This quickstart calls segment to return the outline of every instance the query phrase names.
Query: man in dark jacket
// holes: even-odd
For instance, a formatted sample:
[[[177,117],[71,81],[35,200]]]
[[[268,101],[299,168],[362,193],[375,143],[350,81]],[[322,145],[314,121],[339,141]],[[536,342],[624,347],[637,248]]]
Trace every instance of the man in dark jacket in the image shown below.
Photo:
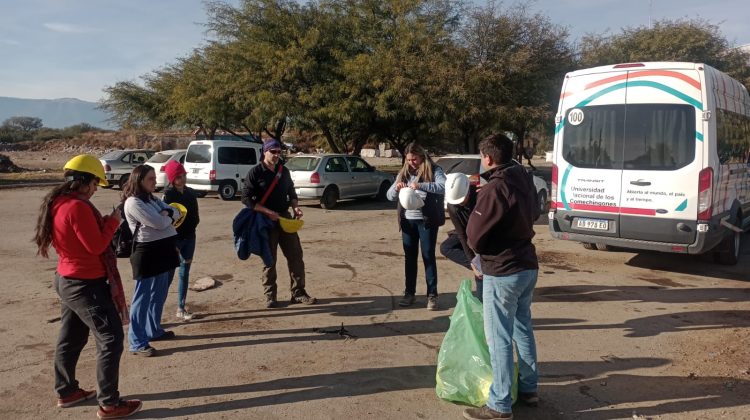
[[[531,319],[531,307],[533,291],[537,281],[538,263],[532,239],[534,235],[533,220],[536,193],[533,182],[522,166],[512,161],[513,142],[504,135],[491,135],[480,142],[479,147],[484,164],[489,170],[482,175],[489,182],[481,188],[467,227],[467,238],[469,246],[480,255],[484,287],[483,293],[485,332],[489,347],[493,378],[487,405],[480,408],[465,409],[464,416],[468,419],[512,419],[511,400],[511,389],[514,369],[513,346],[515,340],[518,351],[519,371],[519,401],[531,405],[537,405],[538,373],[536,359],[536,348]]]
[[[274,222],[274,226],[269,232],[269,244],[273,259],[273,265],[263,267],[262,279],[267,308],[277,308],[277,273],[276,269],[277,255],[277,249],[279,245],[287,260],[291,281],[291,303],[315,304],[316,299],[308,295],[305,289],[305,271],[302,248],[298,234],[284,232],[278,223],[279,217],[291,218],[290,205],[296,218],[301,218],[304,214],[298,205],[298,201],[291,175],[289,171],[280,160],[281,146],[277,140],[273,139],[265,142],[263,146],[264,157],[262,162],[249,171],[246,177],[242,192],[241,201],[249,208],[264,214]],[[270,189],[271,191],[263,202],[263,198]]]

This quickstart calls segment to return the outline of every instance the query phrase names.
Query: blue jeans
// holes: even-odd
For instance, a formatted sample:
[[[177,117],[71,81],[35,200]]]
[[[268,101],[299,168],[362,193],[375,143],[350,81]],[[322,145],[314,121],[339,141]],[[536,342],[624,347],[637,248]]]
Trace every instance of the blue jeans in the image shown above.
[[[180,263],[178,275],[178,309],[184,310],[189,282],[189,273],[196,245],[196,241],[195,237],[190,239],[179,239],[175,242],[179,252]],[[169,274],[168,288],[170,287],[174,277],[175,270],[171,270]]]
[[[136,284],[131,306],[130,311],[130,321],[128,335],[130,351],[135,351],[147,347],[151,339],[159,337],[165,333],[164,329],[161,326],[161,319],[164,303],[168,289],[168,280],[169,272],[164,272],[155,276],[135,280]]]
[[[405,254],[405,294],[416,295],[416,282],[418,267],[418,255],[421,244],[421,254],[425,269],[428,296],[437,296],[437,284],[438,280],[436,258],[435,254],[438,231],[439,227],[427,227],[423,220],[414,220],[404,219],[401,224],[403,247]]]
[[[537,280],[538,270],[526,270],[506,276],[491,276],[484,273],[483,282],[484,329],[489,347],[493,379],[487,404],[491,409],[501,412],[511,412],[511,388],[514,369],[513,342],[515,341],[518,352],[519,370],[519,392],[524,393],[537,392],[538,377],[536,348],[531,319],[531,306],[533,293]]]

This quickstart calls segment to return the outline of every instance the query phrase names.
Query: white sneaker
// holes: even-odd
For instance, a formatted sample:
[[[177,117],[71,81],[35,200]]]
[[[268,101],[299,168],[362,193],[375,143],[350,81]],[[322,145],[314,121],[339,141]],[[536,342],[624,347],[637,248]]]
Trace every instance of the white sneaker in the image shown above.
[[[176,317],[184,321],[188,321],[193,319],[194,315],[191,313],[184,309],[178,309],[176,313]]]

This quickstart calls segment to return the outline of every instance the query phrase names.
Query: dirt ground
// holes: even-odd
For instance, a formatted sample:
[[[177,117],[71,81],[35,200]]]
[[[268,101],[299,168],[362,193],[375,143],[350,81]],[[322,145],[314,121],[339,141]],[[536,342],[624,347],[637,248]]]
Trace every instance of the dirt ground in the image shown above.
[[[413,308],[402,309],[396,305],[403,288],[403,254],[392,205],[367,200],[346,202],[327,212],[312,202],[304,206],[306,224],[300,234],[305,254],[308,291],[321,302],[314,306],[286,305],[277,309],[264,309],[258,257],[242,262],[233,254],[230,223],[242,204],[209,197],[200,200],[201,222],[192,280],[210,274],[222,284],[214,290],[188,293],[188,306],[201,317],[186,323],[174,321],[176,291],[173,286],[165,309],[166,324],[178,334],[174,341],[154,343],[160,356],[146,359],[127,354],[122,355],[120,389],[124,397],[144,399],[144,409],[136,418],[348,419],[353,418],[413,419],[460,419],[463,407],[439,400],[434,391],[437,353],[449,321],[459,282],[470,273],[440,257],[438,262],[441,312],[426,311],[424,295]],[[517,419],[611,419],[634,418],[693,419],[750,419],[750,245],[745,246],[740,264],[733,267],[716,266],[707,258],[649,253],[586,251],[580,244],[551,239],[545,221],[538,221],[536,243],[541,265],[533,310],[540,365],[540,407],[514,409]],[[0,218],[0,334],[0,419],[94,418],[95,402],[63,410],[54,407],[52,360],[58,328],[59,302],[51,284],[56,260],[36,257],[30,240],[44,188],[0,189],[3,214]],[[95,387],[95,350],[92,338],[81,356],[77,377],[85,388]],[[105,211],[118,201],[118,190],[99,190],[93,201]],[[119,260],[127,295],[132,294],[131,269],[127,260]],[[357,340],[313,331],[318,328],[335,329],[343,325]],[[285,263],[280,261],[280,284],[287,285]],[[288,299],[288,290],[281,286],[279,299]],[[425,294],[424,280],[418,281],[418,293]],[[444,239],[449,226],[443,227],[438,240]],[[22,167],[35,159],[17,160]]]

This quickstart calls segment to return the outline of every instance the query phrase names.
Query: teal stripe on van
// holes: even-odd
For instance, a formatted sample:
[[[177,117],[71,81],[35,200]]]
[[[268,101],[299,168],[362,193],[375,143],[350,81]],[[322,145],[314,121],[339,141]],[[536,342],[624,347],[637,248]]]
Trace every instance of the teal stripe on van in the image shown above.
[[[569,164],[564,173],[560,187],[560,192],[561,200],[566,210],[570,212],[570,206],[566,198],[565,189],[567,183],[568,177],[573,167],[573,166]]]
[[[704,141],[704,137],[702,133],[698,132],[696,132],[696,138],[697,140],[702,142]]]

